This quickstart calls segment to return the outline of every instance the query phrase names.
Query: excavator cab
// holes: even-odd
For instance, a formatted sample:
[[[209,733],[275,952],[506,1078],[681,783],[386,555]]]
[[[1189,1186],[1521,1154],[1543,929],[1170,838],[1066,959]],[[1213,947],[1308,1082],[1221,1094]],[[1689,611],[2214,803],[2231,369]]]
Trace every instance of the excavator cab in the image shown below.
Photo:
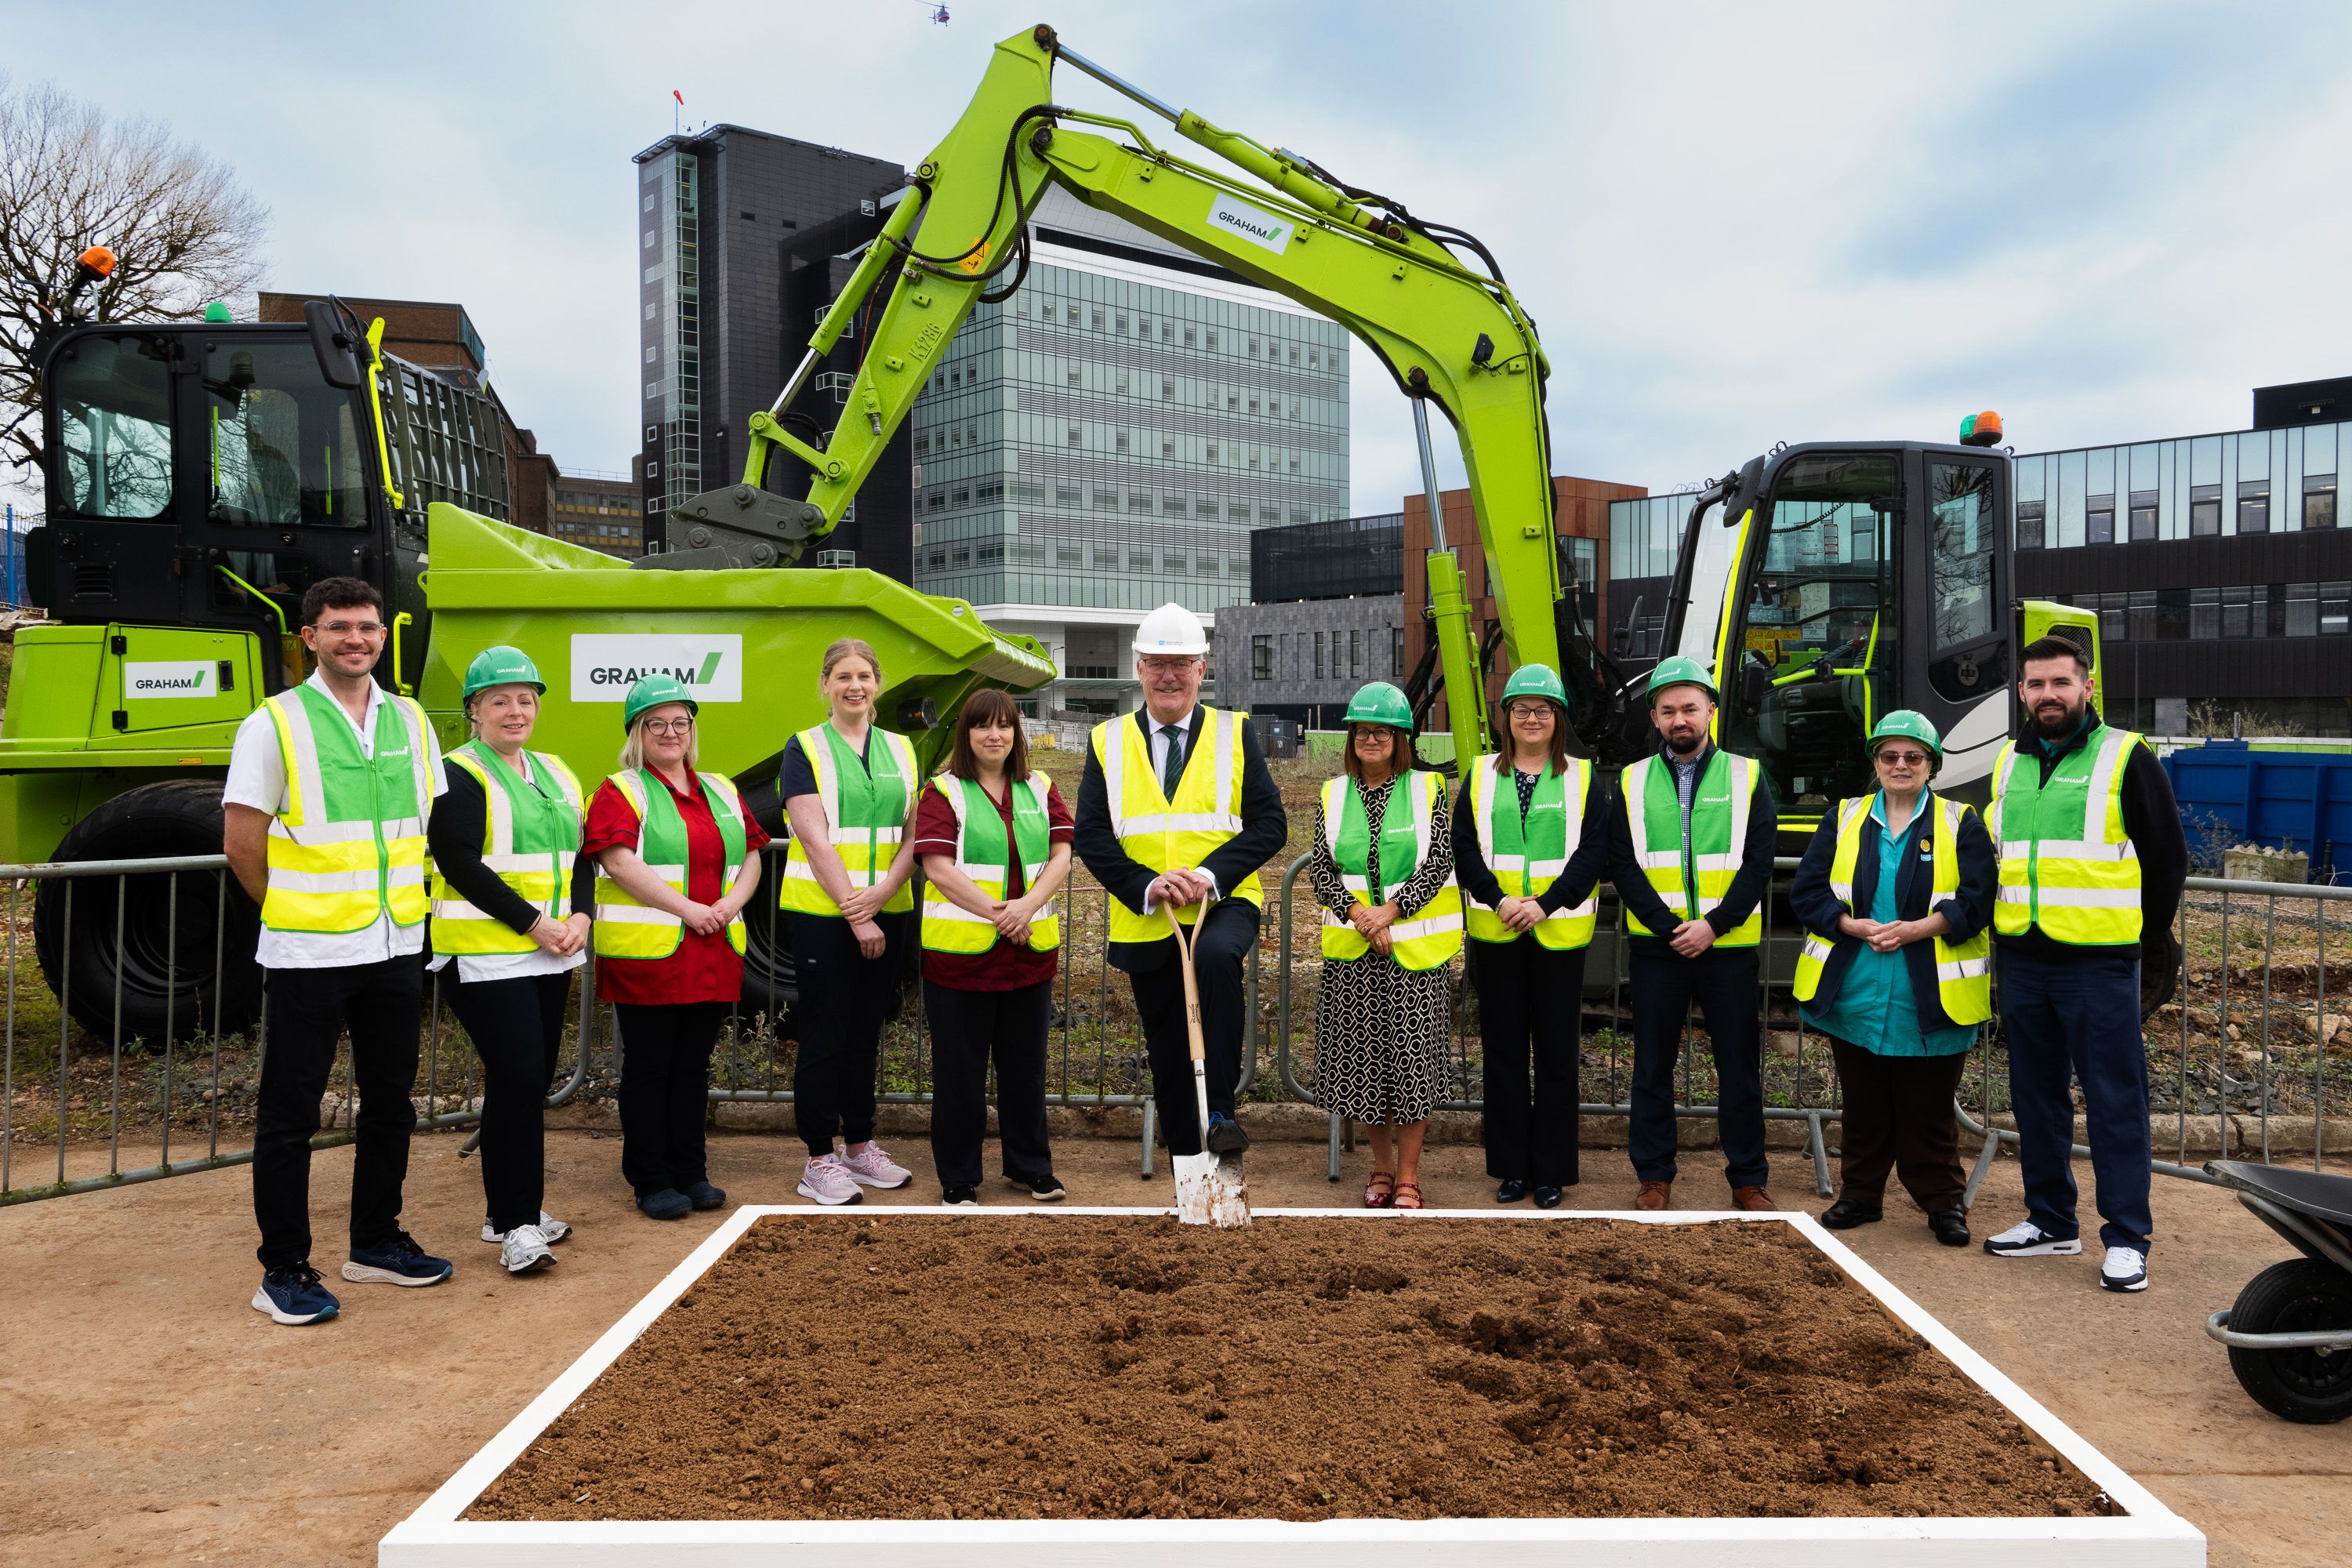
[[[1669,607],[1666,645],[1715,668],[1721,689],[1717,742],[1765,766],[1790,836],[1809,832],[1830,804],[1874,786],[1864,740],[1879,717],[1897,708],[1925,712],[1946,739],[1946,760],[1937,787],[1967,799],[1983,799],[1993,758],[2008,730],[2011,479],[2006,457],[1995,450],[1916,443],[1883,442],[1783,447],[1709,487],[1694,505]]]

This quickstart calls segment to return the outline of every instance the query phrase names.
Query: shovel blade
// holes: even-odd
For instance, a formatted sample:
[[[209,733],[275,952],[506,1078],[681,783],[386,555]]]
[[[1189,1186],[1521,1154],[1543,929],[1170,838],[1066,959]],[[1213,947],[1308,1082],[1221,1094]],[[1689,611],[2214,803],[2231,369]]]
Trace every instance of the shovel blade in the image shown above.
[[[1245,1179],[1240,1159],[1210,1152],[1171,1157],[1176,1183],[1176,1211],[1179,1223],[1232,1228],[1245,1227],[1252,1224]]]

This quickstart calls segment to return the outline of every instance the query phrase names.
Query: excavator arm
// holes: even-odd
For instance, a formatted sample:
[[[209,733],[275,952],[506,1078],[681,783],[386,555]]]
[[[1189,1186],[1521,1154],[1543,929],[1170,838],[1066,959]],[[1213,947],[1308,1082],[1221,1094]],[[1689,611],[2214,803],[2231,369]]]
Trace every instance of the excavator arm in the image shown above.
[[[985,79],[957,125],[917,170],[912,184],[813,335],[809,351],[772,410],[754,415],[742,483],[690,498],[680,513],[698,522],[769,537],[791,554],[837,523],[929,378],[936,360],[979,300],[1008,296],[1026,267],[1027,220],[1049,184],[1340,323],[1376,353],[1416,406],[1433,533],[1427,566],[1435,642],[1459,761],[1488,751],[1482,674],[1463,573],[1443,533],[1423,409],[1435,404],[1459,435],[1506,652],[1512,664],[1561,662],[1555,608],[1560,595],[1543,396],[1548,368],[1533,325],[1489,261],[1484,272],[1468,268],[1439,237],[1478,248],[1466,236],[1412,219],[1397,203],[1345,186],[1309,160],[1262,145],[1156,100],[1068,50],[1043,26],[996,44]],[[837,427],[817,447],[783,427],[782,412],[885,279],[890,285]],[[1173,155],[1133,124],[1055,105],[1051,82],[1057,58],[1118,89],[1258,184]],[[772,467],[778,461],[807,468],[805,499],[791,500]]]

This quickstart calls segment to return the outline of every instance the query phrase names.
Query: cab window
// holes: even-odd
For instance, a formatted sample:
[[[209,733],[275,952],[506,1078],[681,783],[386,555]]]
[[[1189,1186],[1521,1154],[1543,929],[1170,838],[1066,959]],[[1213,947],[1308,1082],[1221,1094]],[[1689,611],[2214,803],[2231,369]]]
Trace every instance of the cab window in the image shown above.
[[[1989,468],[1975,464],[1931,461],[1927,467],[1929,500],[1933,519],[1933,593],[1935,625],[1934,647],[1940,650],[1986,638],[1994,629],[1993,572],[1997,543],[1992,473]]]
[[[169,507],[172,487],[171,395],[167,342],[154,335],[84,336],[60,351],[49,373],[58,420],[56,439],[62,455],[63,505],[76,514],[97,519],[143,520],[162,517]]]
[[[215,522],[268,527],[357,527],[365,522],[363,449],[359,442],[350,394],[326,384],[309,343],[298,340],[282,342],[224,344],[207,350],[204,370],[204,401],[208,471],[208,515]]]

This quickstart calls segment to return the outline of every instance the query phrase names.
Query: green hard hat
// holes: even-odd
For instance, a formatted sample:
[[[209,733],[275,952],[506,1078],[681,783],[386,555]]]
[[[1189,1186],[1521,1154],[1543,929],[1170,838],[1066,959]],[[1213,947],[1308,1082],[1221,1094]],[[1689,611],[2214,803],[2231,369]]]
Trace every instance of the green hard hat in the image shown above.
[[[692,713],[698,714],[698,705],[682,682],[668,673],[653,673],[641,678],[629,688],[623,703],[624,731],[631,728],[644,712],[655,707],[670,703],[682,703]]]
[[[1933,723],[1921,713],[1908,710],[1897,710],[1887,713],[1880,719],[1869,736],[1869,750],[1874,756],[1881,741],[1898,738],[1912,740],[1926,748],[1937,762],[1940,762],[1942,754],[1939,734]]]
[[[1549,667],[1538,662],[1518,667],[1509,678],[1502,693],[1502,701],[1507,704],[1514,698],[1523,696],[1540,697],[1566,708],[1566,695],[1561,678]]]
[[[1711,700],[1719,700],[1719,694],[1706,667],[1694,658],[1678,655],[1663,659],[1654,668],[1646,688],[1646,695],[1654,706],[1658,694],[1665,689],[1679,685],[1695,685],[1706,690]]]
[[[467,667],[462,689],[462,700],[469,700],[479,692],[492,686],[519,683],[530,685],[542,696],[547,687],[531,659],[520,649],[509,645],[495,645],[479,652]]]
[[[1392,683],[1375,681],[1361,687],[1350,701],[1345,716],[1346,723],[1372,723],[1411,731],[1414,723],[1411,705],[1403,691]]]

